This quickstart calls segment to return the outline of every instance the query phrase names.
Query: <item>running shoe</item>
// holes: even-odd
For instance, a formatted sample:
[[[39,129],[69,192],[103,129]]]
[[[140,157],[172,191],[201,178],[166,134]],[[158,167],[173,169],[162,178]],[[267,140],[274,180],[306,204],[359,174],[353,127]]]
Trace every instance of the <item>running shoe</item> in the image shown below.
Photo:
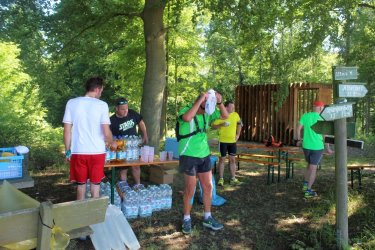
[[[307,198],[317,197],[317,193],[311,190],[306,190],[304,194],[304,197]]]
[[[242,183],[236,178],[232,178],[230,181],[230,185],[239,185]]]
[[[217,230],[219,230],[223,228],[223,224],[222,224],[218,222],[211,216],[209,217],[208,218],[203,220],[203,226],[207,228],[209,228],[216,231]]]
[[[191,219],[185,219],[187,220],[183,220],[182,228],[182,232],[185,234],[191,234],[192,230],[191,223]]]
[[[224,186],[224,179],[223,178],[219,178],[217,185],[220,186]]]

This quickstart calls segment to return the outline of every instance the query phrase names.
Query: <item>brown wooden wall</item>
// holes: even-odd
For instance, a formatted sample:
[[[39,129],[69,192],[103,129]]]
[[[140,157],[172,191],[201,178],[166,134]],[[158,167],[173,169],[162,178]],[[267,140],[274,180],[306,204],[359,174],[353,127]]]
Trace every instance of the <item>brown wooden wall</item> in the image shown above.
[[[284,144],[291,145],[296,136],[296,128],[300,118],[303,113],[311,111],[312,103],[316,100],[320,100],[327,104],[332,104],[332,85],[328,84],[298,83],[294,83],[289,86],[289,95],[284,101],[281,107],[277,111],[277,95],[280,85],[273,84],[261,85],[241,85],[236,87],[236,110],[239,114],[244,124],[240,139],[247,141],[263,142],[269,135],[273,135],[277,141],[281,140]]]

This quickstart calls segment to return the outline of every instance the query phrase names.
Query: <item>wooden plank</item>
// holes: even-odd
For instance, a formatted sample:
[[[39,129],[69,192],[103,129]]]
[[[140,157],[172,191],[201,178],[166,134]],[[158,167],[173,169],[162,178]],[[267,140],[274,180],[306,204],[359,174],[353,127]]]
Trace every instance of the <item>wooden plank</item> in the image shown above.
[[[254,125],[255,130],[254,137],[254,141],[258,141],[258,137],[259,133],[258,131],[259,121],[259,89],[259,85],[255,85],[254,87],[255,89],[254,93],[255,97],[255,104],[254,109],[255,107],[254,120]]]
[[[277,137],[279,135],[280,127],[280,108],[276,106],[278,105],[276,99],[274,100],[275,108],[274,106],[276,114],[275,117],[276,128],[275,130],[274,137]],[[276,91],[279,91],[280,90],[280,86],[278,86],[280,85],[276,86]],[[276,110],[277,107],[277,112]]]
[[[252,92],[251,104],[252,102],[251,109],[251,134],[250,141],[255,141],[256,129],[256,97],[256,93],[255,86],[251,86]]]
[[[267,132],[268,136],[272,134],[272,101],[272,95],[271,97],[272,91],[272,85],[270,84],[268,85],[267,86],[267,113],[268,111],[267,120]]]
[[[267,166],[273,165],[271,166],[279,166],[280,164],[279,162],[265,161],[253,159],[238,157],[240,158],[236,158],[237,161],[245,162],[254,163]]]
[[[161,165],[162,164],[177,164],[180,162],[177,160],[169,160],[161,161],[161,160],[156,158],[153,162],[144,162],[140,160],[134,161],[128,161],[122,160],[124,161],[118,161],[112,162],[105,164],[104,168],[106,168],[110,169],[113,167],[121,167],[140,166]]]
[[[37,238],[37,232],[39,216],[39,207],[35,208],[32,208],[3,213],[0,214],[0,245],[4,245],[30,239]]]
[[[245,114],[247,123],[246,124],[246,131],[247,129],[246,136],[246,140],[250,140],[251,130],[251,105],[250,107],[251,99],[251,86],[246,86],[246,94],[244,98],[245,98],[246,102],[246,107]]]
[[[69,231],[73,229],[80,228],[94,224],[96,224],[104,221],[106,208],[107,208],[109,199],[108,197],[102,197],[95,199],[87,199],[79,201],[66,202],[53,205],[53,217],[56,224],[61,227],[64,232]]]
[[[249,153],[241,153],[236,155],[241,158],[252,157],[260,158],[271,159],[276,159],[279,157],[272,155],[257,154]]]
[[[51,231],[52,231],[53,223],[52,202],[48,201],[49,202],[45,202],[41,203],[40,210],[40,219],[38,225],[37,250],[46,250],[50,249]]]
[[[298,90],[297,86],[295,86],[293,92],[293,106],[294,104],[292,111],[293,109],[293,139],[297,139],[297,129],[296,129],[298,125],[299,120],[298,111]]]

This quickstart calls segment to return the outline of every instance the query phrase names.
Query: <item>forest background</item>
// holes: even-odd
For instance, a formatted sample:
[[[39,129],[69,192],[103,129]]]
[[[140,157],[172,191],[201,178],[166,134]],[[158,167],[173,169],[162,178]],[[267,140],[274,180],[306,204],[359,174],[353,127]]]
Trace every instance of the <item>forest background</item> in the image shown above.
[[[25,145],[31,148],[31,163],[40,168],[61,163],[62,127],[62,118],[67,100],[84,94],[83,84],[87,78],[93,75],[104,76],[107,84],[101,98],[113,108],[115,99],[123,95],[129,99],[130,107],[141,112],[146,123],[151,145],[158,146],[160,141],[173,130],[177,110],[193,100],[202,91],[213,88],[223,93],[225,99],[233,99],[235,86],[245,84],[269,84],[276,83],[285,86],[293,82],[315,82],[331,84],[331,67],[335,65],[348,66],[358,66],[359,82],[365,82],[369,91],[366,97],[356,101],[357,134],[373,141],[375,118],[374,105],[375,59],[375,0],[337,0],[315,1],[303,0],[237,1],[196,0],[192,1],[162,0],[129,1],[109,0],[98,1],[88,0],[1,0],[0,7],[0,147]],[[286,87],[278,95],[280,103],[288,95]]]

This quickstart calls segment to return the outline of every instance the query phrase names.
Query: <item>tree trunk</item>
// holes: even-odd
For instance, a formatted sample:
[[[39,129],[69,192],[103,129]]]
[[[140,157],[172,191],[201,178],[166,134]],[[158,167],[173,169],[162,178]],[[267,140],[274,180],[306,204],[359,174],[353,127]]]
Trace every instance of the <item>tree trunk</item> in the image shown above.
[[[142,14],[142,18],[144,23],[144,29],[146,52],[146,70],[143,85],[143,89],[141,109],[141,113],[144,118],[148,134],[149,142],[150,145],[155,147],[156,152],[158,152],[159,141],[160,137],[160,122],[163,103],[164,90],[166,83],[165,77],[166,71],[166,59],[164,43],[166,30],[164,29],[163,20],[163,16],[165,5],[165,1],[161,0],[146,0],[144,9]]]

